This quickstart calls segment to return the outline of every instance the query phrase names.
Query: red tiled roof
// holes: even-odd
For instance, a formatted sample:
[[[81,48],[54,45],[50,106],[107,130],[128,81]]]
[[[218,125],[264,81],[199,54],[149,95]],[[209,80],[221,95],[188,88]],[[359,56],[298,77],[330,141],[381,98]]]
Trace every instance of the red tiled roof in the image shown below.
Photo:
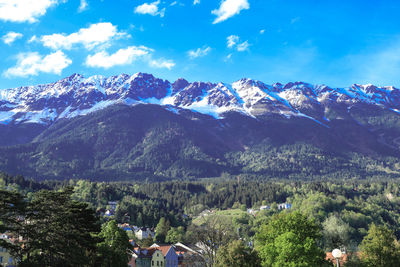
[[[159,251],[160,249],[162,253],[165,257],[166,256],[169,250],[172,246],[170,245],[166,246],[162,246],[158,247]]]
[[[188,250],[181,246],[175,246],[175,249],[177,253],[184,253],[188,251]]]

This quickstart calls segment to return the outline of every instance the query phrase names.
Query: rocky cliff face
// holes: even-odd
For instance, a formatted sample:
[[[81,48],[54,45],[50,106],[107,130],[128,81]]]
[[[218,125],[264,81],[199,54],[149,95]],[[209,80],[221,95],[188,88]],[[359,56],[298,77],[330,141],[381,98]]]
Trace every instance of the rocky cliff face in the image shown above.
[[[51,84],[15,88],[11,89],[0,90],[0,124],[34,123],[49,124],[62,118],[70,118],[89,113],[117,103],[132,104],[149,103],[184,109],[188,109],[221,118],[226,111],[236,111],[254,117],[269,115],[277,115],[287,118],[295,116],[305,117],[313,120],[318,123],[326,124],[334,116],[344,116],[354,105],[363,104],[377,106],[396,112],[400,111],[400,90],[391,86],[385,87],[379,87],[372,85],[361,85],[355,84],[347,88],[333,88],[323,85],[314,85],[302,82],[289,83],[285,85],[278,83],[268,85],[262,82],[249,79],[242,79],[232,84],[201,82],[190,83],[184,79],[179,79],[173,83],[157,78],[150,74],[138,73],[131,76],[124,74],[110,77],[96,76],[85,78],[81,75],[75,74]]]

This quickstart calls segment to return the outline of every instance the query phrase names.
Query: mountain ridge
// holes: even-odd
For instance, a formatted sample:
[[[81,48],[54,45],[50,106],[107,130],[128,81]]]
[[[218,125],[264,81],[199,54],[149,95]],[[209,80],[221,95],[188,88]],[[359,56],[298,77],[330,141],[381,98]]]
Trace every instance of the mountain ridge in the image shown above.
[[[230,84],[223,83],[189,82],[180,78],[173,83],[157,78],[150,74],[138,73],[134,75],[121,75],[109,77],[93,76],[88,78],[75,74],[51,84],[17,88],[1,91],[0,106],[0,151],[0,170],[13,174],[20,174],[37,179],[61,179],[78,178],[108,180],[135,179],[140,180],[149,179],[214,177],[226,174],[263,178],[306,179],[389,177],[393,178],[400,177],[400,113],[400,90],[393,87],[378,87],[371,85],[354,85],[348,88],[336,88],[299,82],[269,85],[250,79],[242,79]]]
[[[361,103],[376,105],[395,112],[400,112],[400,90],[392,86],[378,87],[370,84],[366,85],[355,84],[346,88],[334,88],[324,85],[314,85],[303,82],[290,82],[286,84],[276,83],[269,85],[260,81],[244,78],[232,83],[189,82],[181,77],[172,83],[155,77],[153,75],[139,72],[133,75],[122,74],[108,77],[97,75],[88,78],[76,73],[53,83],[43,85],[29,86],[0,90],[0,124],[19,123],[31,123],[50,124],[59,119],[84,115],[117,103],[123,103],[128,105],[146,103],[168,106],[174,108],[188,109],[219,118],[223,117],[223,113],[230,111],[240,112],[249,116],[257,117],[272,113],[288,118],[294,116],[304,117],[326,126],[329,121],[327,114],[330,107],[334,105],[349,109],[354,105]]]

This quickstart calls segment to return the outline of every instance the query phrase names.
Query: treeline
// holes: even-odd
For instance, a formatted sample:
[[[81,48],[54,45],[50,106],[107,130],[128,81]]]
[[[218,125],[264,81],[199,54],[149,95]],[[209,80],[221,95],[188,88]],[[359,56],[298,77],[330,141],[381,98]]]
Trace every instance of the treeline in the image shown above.
[[[316,220],[320,226],[333,222],[336,218],[348,226],[349,239],[358,244],[366,234],[371,223],[387,226],[395,232],[396,236],[400,237],[400,186],[400,181],[383,181],[379,182],[354,180],[334,182],[253,181],[244,179],[223,180],[185,181],[175,181],[148,183],[104,182],[92,182],[84,180],[52,181],[37,182],[26,180],[21,177],[13,177],[2,174],[0,178],[0,188],[8,188],[26,194],[29,199],[32,193],[41,189],[59,189],[65,186],[70,186],[74,188],[73,199],[87,203],[95,210],[106,209],[108,201],[118,201],[118,206],[116,212],[116,219],[120,222],[125,222],[138,226],[155,227],[161,218],[167,218],[173,227],[186,226],[190,223],[189,217],[194,217],[206,209],[218,209],[222,210],[241,207],[248,208],[257,208],[263,205],[271,205],[271,210],[260,212],[255,221],[278,212],[274,204],[286,202],[291,203],[293,210],[297,210]]]

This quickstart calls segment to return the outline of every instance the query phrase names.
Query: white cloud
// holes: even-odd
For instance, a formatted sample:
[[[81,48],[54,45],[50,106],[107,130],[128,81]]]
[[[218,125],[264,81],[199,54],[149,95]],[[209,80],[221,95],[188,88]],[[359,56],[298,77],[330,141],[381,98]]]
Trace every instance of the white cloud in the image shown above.
[[[41,40],[44,46],[49,47],[55,50],[62,49],[71,49],[74,45],[78,44],[82,44],[85,48],[90,50],[99,45],[109,45],[109,42],[114,38],[119,38],[127,34],[123,32],[118,32],[117,27],[108,22],[104,22],[102,23],[92,24],[87,28],[83,28],[76,32],[68,35],[64,34],[55,34],[42,36]]]
[[[88,9],[88,2],[85,0],[81,0],[80,2],[80,6],[78,8],[78,12],[82,12]]]
[[[160,10],[159,9],[158,5],[160,4],[160,0],[150,3],[145,3],[136,7],[134,11],[134,13],[141,14],[148,14],[153,16],[157,16],[164,17],[165,12],[165,8],[164,8]]]
[[[261,31],[259,32],[261,35],[265,33],[265,29],[261,29],[263,30],[259,30]]]
[[[211,11],[211,13],[217,16],[213,23],[214,24],[224,21],[233,16],[239,14],[241,10],[247,9],[251,8],[248,2],[248,0],[222,0],[222,1],[219,8]]]
[[[239,43],[240,39],[240,37],[235,35],[231,35],[227,37],[227,47],[233,49],[233,48],[240,52],[246,51],[250,45],[247,40],[241,43]]]
[[[23,35],[20,33],[13,32],[9,32],[3,36],[2,39],[4,43],[10,45],[17,39],[21,38]]]
[[[194,5],[200,4],[200,0],[194,0],[193,2],[193,6]]]
[[[107,69],[118,65],[125,65],[130,64],[137,59],[146,55],[153,51],[153,50],[144,46],[131,46],[124,49],[120,49],[115,53],[110,55],[105,51],[98,52],[93,55],[89,55],[86,60],[86,65],[90,67],[99,67]]]
[[[38,41],[38,39],[36,35],[33,35],[28,41],[28,43],[32,43],[36,41]]]
[[[55,5],[60,1],[56,0],[0,0],[0,20],[15,22],[26,22],[33,23],[37,21],[39,17],[43,16],[49,8]]]
[[[231,35],[227,37],[227,47],[230,48],[231,48],[236,45],[236,44],[239,40],[239,36],[233,35]]]
[[[238,50],[236,51],[242,52],[248,50],[248,48],[250,44],[249,45],[248,41],[246,41],[242,43],[237,45],[236,49]]]
[[[211,51],[211,47],[205,47],[201,48],[197,48],[196,50],[192,50],[188,51],[188,56],[192,59],[205,56]]]
[[[174,6],[178,4],[178,3],[179,2],[175,1],[171,3],[170,6]]]
[[[153,59],[149,61],[149,65],[154,68],[166,68],[170,70],[170,69],[176,65],[172,60],[166,60],[162,58],[160,59]]]
[[[35,76],[39,74],[40,72],[57,74],[60,75],[63,69],[69,66],[73,62],[61,51],[57,51],[46,56],[43,56],[36,52],[24,53],[20,53],[17,57],[17,64],[3,73],[6,77],[20,77]]]

